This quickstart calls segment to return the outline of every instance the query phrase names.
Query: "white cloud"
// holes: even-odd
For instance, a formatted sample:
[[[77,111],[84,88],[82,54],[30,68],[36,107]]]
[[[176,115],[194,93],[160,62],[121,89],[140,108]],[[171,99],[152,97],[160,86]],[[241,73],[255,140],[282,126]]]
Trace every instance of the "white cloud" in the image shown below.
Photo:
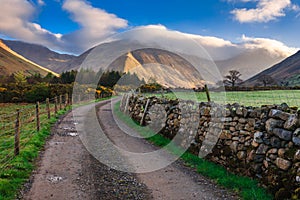
[[[291,10],[298,12],[300,11],[300,9],[299,5],[294,4],[291,6]]]
[[[193,41],[207,51],[208,55],[212,57],[213,60],[225,60],[236,56],[249,50],[262,49],[268,51],[272,56],[277,57],[287,57],[293,54],[298,50],[297,48],[289,47],[279,41],[273,39],[263,38],[253,38],[242,35],[239,43],[234,43],[228,40],[221,38],[210,36],[205,36],[185,33],[177,31],[170,30],[166,27],[162,25],[150,25],[148,26],[142,26],[137,29],[133,31],[129,31],[124,34],[120,36],[122,40],[149,44],[154,42],[156,46],[166,47],[174,46],[174,51],[179,53],[186,54],[187,52],[192,55],[201,56],[206,57],[206,53],[202,55],[199,51],[199,46],[194,46],[192,42],[189,41],[189,39]],[[177,42],[175,46],[168,41]],[[176,49],[177,46],[180,46],[180,49]],[[116,40],[120,39],[116,35]],[[105,42],[112,41],[109,40]]]
[[[43,0],[39,0],[37,1],[38,5],[42,6],[46,5],[44,1]]]
[[[0,29],[1,33],[10,37],[21,39],[27,41],[41,43],[45,45],[50,45],[57,40],[56,35],[44,29],[39,25],[35,23],[31,22],[32,18],[35,13],[35,7],[27,1],[19,0],[1,0],[1,5],[0,10],[1,16],[0,25]]]
[[[128,22],[125,20],[117,17],[116,15],[107,13],[107,12],[101,9],[92,7],[90,4],[85,1],[81,0],[66,0],[63,5],[63,9],[71,13],[71,19],[81,25],[81,29],[72,33],[63,36],[62,39],[65,39],[68,43],[73,42],[71,43],[80,49],[80,50],[85,49],[85,50],[97,44],[100,40],[105,38],[105,37],[114,33],[118,30],[124,28],[128,27]]]
[[[225,40],[224,39],[211,36],[203,36],[191,34],[184,34],[189,37],[190,37],[195,40],[202,44],[202,45],[214,47],[218,47],[231,46],[235,46],[231,41]]]
[[[253,1],[258,1],[257,6],[256,8],[250,9],[243,8],[239,9],[234,9],[234,10],[230,12],[234,15],[235,19],[242,23],[259,22],[268,22],[274,20],[275,20],[280,17],[286,16],[285,11],[287,9],[294,9],[298,6],[292,4],[291,0],[255,0]],[[247,1],[249,0],[243,0],[243,2]]]
[[[214,60],[221,60],[230,58],[248,50],[259,49],[263,49],[268,51],[272,55],[276,57],[286,57],[290,56],[298,51],[300,48],[290,47],[279,41],[274,39],[262,38],[248,37],[244,35],[241,36],[241,43],[232,43],[231,41],[216,37],[208,36],[204,36],[182,33],[185,35],[193,39],[205,48]]]
[[[1,15],[0,26],[0,32],[5,35],[12,38],[16,38],[27,42],[40,44],[56,50],[68,52],[79,53],[97,44],[102,39],[109,35],[114,33],[119,29],[127,27],[127,21],[100,9],[92,7],[86,0],[66,0],[63,5],[63,9],[70,13],[74,21],[81,25],[81,29],[71,33],[63,35],[59,33],[53,33],[45,29],[38,24],[32,22],[33,18],[37,11],[36,7],[28,1],[20,0],[1,0],[1,4],[0,11]],[[44,1],[38,1],[40,6]]]
[[[99,34],[104,35],[102,34],[107,34],[107,32],[114,32],[114,30],[127,27],[127,21],[123,19],[117,17],[116,15],[107,13],[107,12],[101,9],[92,7],[91,5],[84,1],[80,0],[66,0],[64,4],[63,3],[63,8],[72,14],[72,18],[74,21],[79,23],[84,29],[88,29],[98,35]]]
[[[237,55],[242,52],[238,45],[231,42],[231,41],[216,37],[210,36],[205,36],[190,34],[183,34],[188,37],[189,37],[194,40],[203,47],[214,60],[221,60],[230,58]]]
[[[224,0],[230,3],[234,3],[243,2],[245,3],[250,2],[255,2],[260,0]]]
[[[80,24],[81,28],[78,30],[68,34],[54,33],[47,30],[36,23],[32,22],[37,8],[32,4],[27,1],[21,0],[1,0],[0,12],[2,17],[0,21],[0,33],[6,36],[22,40],[26,42],[41,44],[55,50],[63,52],[80,53],[96,45],[105,38],[120,29],[128,27],[127,21],[105,11],[101,9],[92,7],[87,1],[81,0],[66,0],[63,5],[63,9],[71,14],[71,19]],[[157,43],[163,43],[164,37],[181,37],[177,39],[182,41],[182,51],[189,52],[189,47],[185,47],[185,38],[187,37],[195,41],[206,49],[211,56],[216,60],[227,59],[236,55],[248,49],[263,48],[273,54],[289,56],[297,50],[296,48],[291,48],[278,41],[264,38],[252,38],[243,36],[241,43],[236,44],[224,39],[216,37],[195,35],[168,30],[164,25],[156,25],[140,26],[144,30],[139,31],[139,35],[135,35],[133,38],[138,37],[142,40],[147,40],[147,37],[155,35],[157,39]]]
[[[295,53],[300,49],[297,48],[289,47],[279,41],[267,38],[258,38],[248,37],[244,35],[241,37],[243,43],[241,44],[247,49],[256,49],[260,48],[268,50],[272,55],[279,56],[287,57]]]

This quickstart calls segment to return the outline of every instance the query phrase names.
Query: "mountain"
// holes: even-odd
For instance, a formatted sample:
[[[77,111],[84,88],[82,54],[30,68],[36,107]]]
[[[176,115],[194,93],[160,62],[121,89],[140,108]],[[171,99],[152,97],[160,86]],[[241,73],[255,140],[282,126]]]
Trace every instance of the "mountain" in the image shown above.
[[[203,86],[205,82],[193,65],[186,60],[180,56],[171,52],[165,50],[150,48],[145,49],[140,49],[129,52],[121,56],[111,63],[108,67],[109,70],[119,71],[133,74],[134,72],[140,79],[144,79],[147,81],[150,79],[154,79],[163,86],[175,88],[177,87],[188,88],[193,88],[199,86]]]
[[[233,57],[226,60],[222,60],[216,61],[215,62],[218,67],[223,75],[225,75],[231,70],[236,70],[238,71],[242,74],[241,79],[246,80],[268,68],[281,61],[285,59],[286,57],[282,55],[274,55],[270,54],[267,50],[263,49],[252,49],[244,52],[238,55]]]
[[[25,58],[12,50],[8,47],[0,40],[0,75],[4,75],[5,76],[10,75],[13,73],[21,71],[26,75],[32,75],[36,73],[39,73],[43,76],[47,75],[49,72],[57,76],[59,75],[55,73],[50,70],[43,67]]]
[[[11,48],[27,58],[58,73],[65,71],[80,69],[81,65],[85,68],[90,68],[98,72],[99,68],[106,69],[112,62],[125,53],[125,52],[119,50],[121,47],[129,52],[136,49],[150,48],[163,49],[164,44],[162,40],[154,44],[148,42],[148,44],[143,43],[144,41],[136,39],[137,35],[129,35],[128,38],[107,42],[92,48],[78,56],[56,53],[45,47],[38,45],[15,41],[10,41],[6,40],[5,43]],[[201,74],[206,78],[210,75],[220,74],[214,78],[208,79],[213,83],[221,80],[225,74],[227,74],[229,70],[236,70],[240,71],[242,75],[241,78],[245,80],[261,72],[271,66],[281,61],[287,57],[282,54],[274,54],[264,48],[250,48],[232,47],[234,52],[239,52],[226,57],[227,58],[218,61],[216,57],[214,61],[219,70],[210,71],[212,68],[211,61],[198,55],[193,48],[189,49],[189,45],[181,42],[183,44],[182,49],[177,49],[173,51],[178,55],[185,55],[184,57],[195,61],[191,65],[196,66],[201,62]],[[172,41],[167,44],[172,46]],[[228,51],[228,55],[232,54]],[[176,36],[174,41],[177,41]]]
[[[14,51],[20,54],[26,58],[55,72],[60,73],[71,68],[70,65],[75,58],[76,61],[77,56],[70,55],[66,54],[60,54],[53,51],[43,46],[34,44],[24,43],[26,42],[17,41],[3,40],[4,43]]]
[[[261,84],[261,81],[262,77],[271,77],[279,84],[283,83],[286,85],[292,86],[299,85],[300,83],[300,51],[297,52],[297,53],[287,58],[281,62],[273,66],[254,76],[248,80],[243,84],[248,85],[257,85]]]

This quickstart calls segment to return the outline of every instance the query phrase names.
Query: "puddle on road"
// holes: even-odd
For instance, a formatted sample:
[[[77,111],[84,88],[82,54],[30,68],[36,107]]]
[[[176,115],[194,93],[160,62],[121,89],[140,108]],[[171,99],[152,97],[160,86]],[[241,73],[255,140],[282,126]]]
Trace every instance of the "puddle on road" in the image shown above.
[[[77,137],[78,135],[78,133],[73,130],[73,131],[68,132],[58,133],[59,136],[66,137]]]
[[[52,141],[54,142],[49,142],[50,145],[56,145],[61,144],[65,144],[65,142],[58,142]]]
[[[78,136],[78,133],[76,132],[70,132],[65,134],[67,135],[65,136],[69,136],[74,137]]]
[[[60,182],[63,181],[63,177],[52,175],[51,175],[47,177],[47,180],[52,183],[55,184]]]
[[[72,128],[74,127],[69,128],[71,127],[64,127],[63,130],[72,131],[73,130],[74,132],[75,128],[76,127]]]

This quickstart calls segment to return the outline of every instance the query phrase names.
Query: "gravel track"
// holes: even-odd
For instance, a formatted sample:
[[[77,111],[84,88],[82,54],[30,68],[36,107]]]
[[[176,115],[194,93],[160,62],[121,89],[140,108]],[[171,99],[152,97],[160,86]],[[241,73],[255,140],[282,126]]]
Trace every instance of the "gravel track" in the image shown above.
[[[122,199],[141,199],[146,200],[150,199],[177,200],[223,199],[238,199],[236,195],[218,186],[206,178],[200,175],[194,170],[188,167],[180,160],[177,161],[165,168],[153,172],[140,174],[121,172],[110,168],[100,162],[92,156],[82,143],[75,126],[73,112],[69,112],[57,123],[53,129],[51,138],[46,143],[45,150],[41,155],[38,161],[38,168],[32,175],[29,182],[25,186],[20,198],[26,200],[36,200],[53,199],[57,200],[70,199],[74,200],[91,199],[107,200]],[[98,103],[99,108],[97,109],[101,126],[107,136],[113,143],[121,148],[134,152],[149,152],[159,149],[143,139],[132,137],[123,132],[118,126],[113,117],[111,103],[115,103],[116,100],[108,101]],[[119,125],[125,126],[122,122],[118,122]],[[130,158],[126,160],[130,165]],[[126,129],[131,130],[128,126]],[[126,159],[125,155],[122,159]]]
[[[103,200],[126,199],[151,199],[150,193],[145,185],[140,183],[135,174],[133,174],[117,171],[109,168],[98,161],[86,150],[77,134],[73,118],[73,114],[71,111],[57,123],[53,129],[51,138],[46,142],[45,150],[39,157],[37,170],[33,173],[30,179],[21,192],[20,199],[29,200],[44,200],[48,199],[59,200],[79,200],[88,199],[92,200],[99,199]]]

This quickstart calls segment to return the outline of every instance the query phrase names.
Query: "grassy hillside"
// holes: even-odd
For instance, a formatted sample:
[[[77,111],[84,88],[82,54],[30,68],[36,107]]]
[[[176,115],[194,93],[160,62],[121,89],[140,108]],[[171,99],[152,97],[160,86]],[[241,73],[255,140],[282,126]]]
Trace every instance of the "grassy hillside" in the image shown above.
[[[10,49],[0,40],[0,75],[4,75],[4,76],[12,74],[16,72],[23,71],[25,75],[32,75],[38,73],[39,73],[43,76],[47,75],[49,72],[55,75],[55,77],[59,75],[49,70],[32,62],[20,55]]]

